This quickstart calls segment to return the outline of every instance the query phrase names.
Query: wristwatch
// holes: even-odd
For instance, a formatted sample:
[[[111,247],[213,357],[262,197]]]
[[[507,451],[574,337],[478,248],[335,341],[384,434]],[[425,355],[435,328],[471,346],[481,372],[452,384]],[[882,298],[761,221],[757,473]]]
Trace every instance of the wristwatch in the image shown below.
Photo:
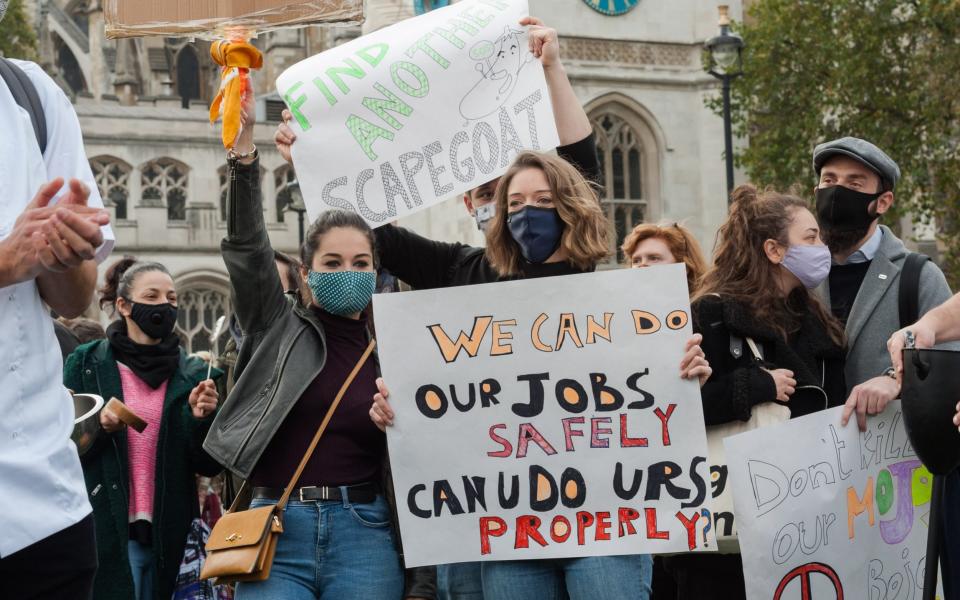
[[[241,160],[249,158],[257,159],[259,155],[257,147],[254,145],[252,150],[248,152],[242,153],[237,153],[234,147],[228,150],[227,156],[228,160],[235,161]]]

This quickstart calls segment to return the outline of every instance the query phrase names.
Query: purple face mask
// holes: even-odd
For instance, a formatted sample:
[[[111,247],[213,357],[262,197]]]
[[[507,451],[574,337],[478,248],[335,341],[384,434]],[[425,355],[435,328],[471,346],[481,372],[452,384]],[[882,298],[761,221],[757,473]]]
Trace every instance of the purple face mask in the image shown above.
[[[831,265],[831,254],[827,246],[821,244],[813,245],[803,244],[799,245],[791,245],[788,249],[781,265],[794,275],[807,288],[816,288],[825,280],[829,273]]]

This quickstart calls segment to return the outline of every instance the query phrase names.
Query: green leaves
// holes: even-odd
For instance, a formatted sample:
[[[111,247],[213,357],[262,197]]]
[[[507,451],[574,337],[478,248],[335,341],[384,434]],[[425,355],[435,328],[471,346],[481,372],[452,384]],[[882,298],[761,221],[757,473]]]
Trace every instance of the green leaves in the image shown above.
[[[37,38],[33,27],[27,18],[23,0],[11,0],[8,6],[6,14],[0,24],[0,54],[9,58],[36,59]]]

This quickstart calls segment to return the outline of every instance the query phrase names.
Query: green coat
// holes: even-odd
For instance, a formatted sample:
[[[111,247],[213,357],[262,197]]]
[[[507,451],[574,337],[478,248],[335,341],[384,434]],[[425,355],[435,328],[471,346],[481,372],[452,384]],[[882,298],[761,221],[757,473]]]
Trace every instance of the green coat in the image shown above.
[[[200,514],[195,478],[196,473],[212,476],[223,470],[201,447],[213,417],[198,420],[192,415],[188,400],[191,390],[206,377],[207,366],[203,361],[188,358],[181,348],[180,366],[169,381],[164,401],[158,442],[153,523],[153,548],[156,561],[155,599],[169,600],[173,593],[191,521]],[[126,430],[110,434],[103,432],[82,460],[87,489],[94,513],[99,564],[94,591],[94,600],[129,600],[134,597],[133,580],[128,558],[129,525],[128,520],[128,471]],[[76,393],[95,393],[107,400],[113,397],[123,400],[119,370],[108,341],[98,340],[81,346],[69,356],[64,368],[64,384]],[[214,370],[215,380],[222,374]]]

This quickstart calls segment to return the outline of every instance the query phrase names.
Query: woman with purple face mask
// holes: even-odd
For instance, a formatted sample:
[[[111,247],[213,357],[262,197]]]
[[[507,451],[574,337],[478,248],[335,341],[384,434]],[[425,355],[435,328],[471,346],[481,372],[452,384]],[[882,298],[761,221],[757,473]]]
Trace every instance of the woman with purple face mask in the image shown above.
[[[753,407],[771,401],[787,405],[793,418],[843,404],[846,398],[843,377],[843,329],[812,292],[828,275],[832,255],[821,240],[817,221],[801,198],[771,191],[761,193],[747,184],[735,189],[730,214],[719,230],[712,268],[704,277],[692,304],[694,331],[703,335],[702,348],[713,371],[701,391],[706,426],[749,420]],[[735,599],[746,598],[740,554],[697,555],[667,557],[664,564],[678,583],[677,599]],[[759,360],[750,349],[751,343],[758,348]]]

